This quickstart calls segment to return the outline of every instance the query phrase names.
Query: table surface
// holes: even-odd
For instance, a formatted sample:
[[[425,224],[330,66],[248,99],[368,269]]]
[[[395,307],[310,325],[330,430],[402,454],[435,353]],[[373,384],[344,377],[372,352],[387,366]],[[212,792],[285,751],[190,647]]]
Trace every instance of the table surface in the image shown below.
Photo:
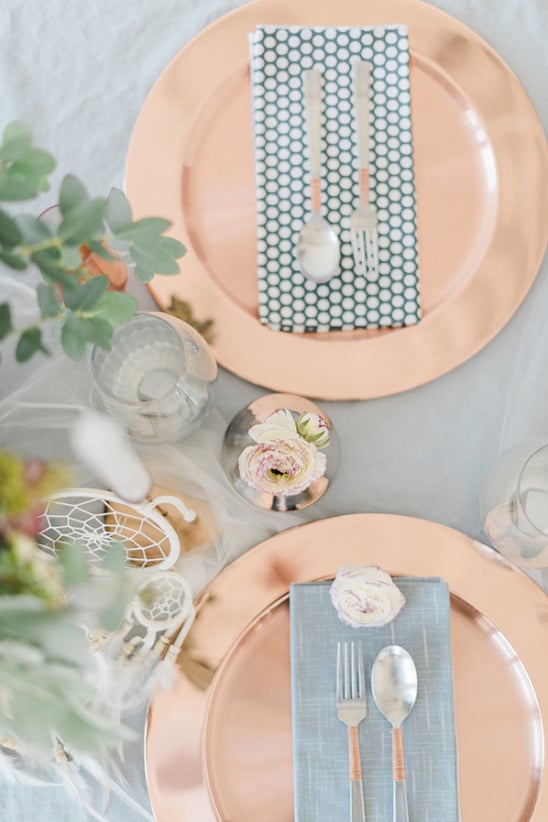
[[[548,264],[546,259],[530,293],[512,320],[486,348],[459,368],[427,385],[397,396],[362,402],[324,403],[341,440],[341,463],[335,483],[321,503],[302,513],[302,520],[355,512],[381,512],[406,514],[446,524],[483,540],[479,492],[489,469],[500,452],[527,439],[548,441],[548,382],[544,360],[548,344]],[[19,118],[32,126],[39,144],[51,150],[60,162],[52,180],[54,192],[63,174],[73,171],[86,182],[92,194],[105,195],[112,185],[123,186],[125,157],[134,122],[155,79],[180,48],[204,26],[240,4],[239,0],[211,0],[205,4],[182,0],[142,3],[75,0],[71,3],[3,0],[0,16],[0,125]],[[480,34],[511,67],[530,97],[546,130],[548,123],[547,51],[548,9],[545,0],[503,4],[495,0],[436,0],[434,5],[450,13]],[[2,786],[2,818],[11,822],[35,819],[77,822],[89,819],[60,790]],[[216,394],[216,407],[227,423],[240,408],[266,391],[221,369]],[[147,806],[140,742],[128,750],[127,772],[135,799]],[[133,822],[141,817],[113,800],[105,817],[120,822]],[[143,309],[155,306],[144,286],[130,284]],[[39,211],[52,203],[52,194],[43,194],[38,203]],[[0,372],[1,394],[10,390]]]

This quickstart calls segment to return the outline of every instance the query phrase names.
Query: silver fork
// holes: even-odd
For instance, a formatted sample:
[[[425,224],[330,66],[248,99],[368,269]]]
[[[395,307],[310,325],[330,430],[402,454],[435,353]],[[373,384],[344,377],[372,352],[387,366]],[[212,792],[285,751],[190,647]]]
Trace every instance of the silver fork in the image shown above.
[[[357,273],[371,281],[378,280],[378,240],[377,217],[375,209],[369,202],[369,137],[370,85],[371,63],[356,61],[354,65],[354,98],[358,152],[360,195],[359,203],[350,217],[350,227],[353,252]]]
[[[337,642],[337,717],[346,724],[348,728],[349,762],[350,796],[350,822],[366,822],[358,731],[358,727],[367,714],[367,708],[362,648],[360,643],[352,642]]]

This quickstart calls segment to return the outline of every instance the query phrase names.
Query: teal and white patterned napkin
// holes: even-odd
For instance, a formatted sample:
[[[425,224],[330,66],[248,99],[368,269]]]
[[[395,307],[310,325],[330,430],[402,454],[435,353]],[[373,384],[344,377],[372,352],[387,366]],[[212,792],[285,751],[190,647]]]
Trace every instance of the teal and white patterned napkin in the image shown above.
[[[420,313],[409,72],[409,51],[407,29],[401,25],[369,27],[298,27],[260,26],[250,37],[254,143],[257,193],[259,320],[275,330],[304,332],[411,325],[419,321]],[[323,78],[322,185],[322,213],[338,230],[341,247],[340,272],[327,283],[316,284],[301,276],[296,257],[297,238],[310,210],[310,183],[303,94],[303,71],[314,68],[320,70]],[[376,207],[379,224],[379,278],[373,283],[355,274],[348,218],[360,199],[352,83],[352,63],[357,60],[372,62],[371,177],[371,203]]]
[[[392,784],[391,729],[374,704],[370,683],[371,668],[377,653],[387,644],[398,644],[407,649],[415,661],[418,677],[418,699],[403,728],[410,819],[422,822],[459,822],[459,809],[450,636],[450,605],[447,585],[438,578],[395,578],[396,583],[406,598],[406,604],[396,619],[386,626],[355,629],[345,626],[339,619],[329,597],[330,582],[293,584],[290,591],[291,663],[295,803],[295,822],[347,822],[349,815],[348,750],[346,726],[336,717],[336,647],[339,640],[362,640],[367,686],[368,715],[359,729],[367,820],[392,820]]]

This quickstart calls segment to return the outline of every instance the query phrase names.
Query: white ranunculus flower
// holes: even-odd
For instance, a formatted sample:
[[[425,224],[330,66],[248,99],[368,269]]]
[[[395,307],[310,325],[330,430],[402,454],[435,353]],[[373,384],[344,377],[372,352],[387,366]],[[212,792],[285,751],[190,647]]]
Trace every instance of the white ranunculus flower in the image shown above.
[[[385,625],[393,620],[404,606],[406,599],[388,573],[376,565],[361,566],[357,565],[347,565],[340,568],[330,588],[330,597],[340,619],[345,624],[353,628]]]
[[[285,440],[296,439],[300,436],[297,430],[294,418],[289,410],[285,409],[280,409],[269,416],[263,423],[259,423],[253,426],[249,430],[249,435],[257,443],[273,440]]]
[[[245,448],[240,455],[238,465],[241,478],[251,487],[261,492],[281,496],[297,495],[305,490],[326,472],[326,458],[312,445],[298,436],[293,439],[270,439]]]

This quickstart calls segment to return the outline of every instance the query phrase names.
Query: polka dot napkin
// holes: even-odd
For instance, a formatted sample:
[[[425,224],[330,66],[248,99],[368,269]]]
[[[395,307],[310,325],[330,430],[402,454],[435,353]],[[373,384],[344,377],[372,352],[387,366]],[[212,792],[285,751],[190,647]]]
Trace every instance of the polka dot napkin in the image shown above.
[[[410,99],[408,35],[404,25],[371,28],[345,27],[332,28],[261,26],[250,37],[254,141],[257,196],[259,319],[275,331],[313,332],[340,329],[392,327],[415,324],[420,318],[420,311]],[[337,230],[341,246],[340,272],[324,284],[313,283],[301,274],[296,257],[297,240],[310,211],[310,181],[302,73],[310,68],[322,73],[322,214]],[[358,59],[372,63],[370,135],[370,201],[377,211],[379,239],[379,276],[374,282],[356,274],[348,219],[359,200],[359,177],[353,98],[352,63]]]

